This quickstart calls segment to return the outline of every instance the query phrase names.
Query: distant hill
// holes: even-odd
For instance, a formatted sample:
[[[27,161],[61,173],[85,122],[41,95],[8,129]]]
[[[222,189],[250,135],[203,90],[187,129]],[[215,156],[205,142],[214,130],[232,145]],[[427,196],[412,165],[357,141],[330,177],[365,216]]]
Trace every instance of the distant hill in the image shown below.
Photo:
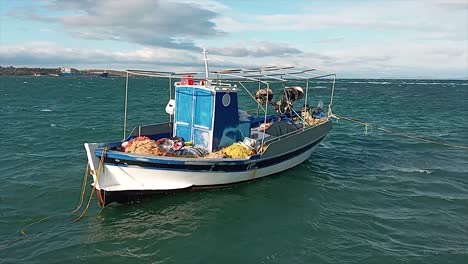
[[[0,75],[13,75],[17,76],[26,75],[56,75],[60,72],[60,68],[34,68],[20,67],[18,68],[10,66],[8,67],[4,67],[0,66]]]
[[[42,76],[46,75],[53,76],[57,76],[60,72],[60,68],[38,68],[18,67],[8,66],[6,67],[0,66],[0,76]],[[97,69],[89,70],[79,70],[72,68],[69,72],[76,74],[87,74],[107,72],[109,76],[126,76],[125,72],[121,71],[111,70],[101,70]]]

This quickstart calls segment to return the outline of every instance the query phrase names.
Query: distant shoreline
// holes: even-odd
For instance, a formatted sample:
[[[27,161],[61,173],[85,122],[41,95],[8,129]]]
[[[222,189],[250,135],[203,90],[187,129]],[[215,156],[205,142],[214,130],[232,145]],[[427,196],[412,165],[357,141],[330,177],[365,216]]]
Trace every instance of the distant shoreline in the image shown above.
[[[55,77],[59,76],[60,68],[23,67],[4,66],[0,66],[0,76],[51,76]],[[456,81],[468,81],[468,76],[461,78],[440,78],[418,77],[412,77],[380,78],[366,78],[362,77],[358,78],[337,78],[340,80],[438,80],[447,81],[451,80]],[[125,77],[127,72],[123,71],[113,70],[92,69],[82,70],[72,69],[73,72],[78,74],[91,74],[106,71],[109,77]]]
[[[32,68],[28,67],[17,67],[9,66],[5,67],[0,65],[0,76],[49,76],[58,77],[60,73],[60,68],[43,68],[37,67]],[[104,72],[107,72],[109,77],[121,77],[126,76],[126,73],[122,71],[94,69],[84,70],[71,69],[73,73],[77,75],[96,74]]]

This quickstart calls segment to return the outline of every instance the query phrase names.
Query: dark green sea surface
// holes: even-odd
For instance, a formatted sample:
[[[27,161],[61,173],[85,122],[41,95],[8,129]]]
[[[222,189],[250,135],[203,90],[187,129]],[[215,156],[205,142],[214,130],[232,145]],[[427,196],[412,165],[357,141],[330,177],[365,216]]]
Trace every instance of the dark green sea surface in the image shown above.
[[[122,136],[123,104],[125,79],[120,78],[98,79],[38,77],[0,77],[0,134],[2,138],[0,156],[0,263],[334,263],[468,263],[468,151],[416,141],[386,134],[381,131],[369,129],[366,136],[362,126],[343,121],[335,122],[333,130],[309,160],[294,168],[265,179],[222,190],[182,193],[124,205],[112,204],[101,211],[94,199],[86,217],[78,223],[71,223],[75,217],[69,214],[78,202],[86,161],[83,143],[119,140]],[[396,80],[338,80],[334,112],[412,134],[454,144],[468,145],[468,81]],[[169,97],[166,83],[144,78],[130,80],[129,126],[165,122],[168,118],[163,109]],[[322,99],[328,91],[321,82],[312,85],[313,101]],[[25,229],[28,236],[20,235],[21,228],[46,216],[52,217]]]

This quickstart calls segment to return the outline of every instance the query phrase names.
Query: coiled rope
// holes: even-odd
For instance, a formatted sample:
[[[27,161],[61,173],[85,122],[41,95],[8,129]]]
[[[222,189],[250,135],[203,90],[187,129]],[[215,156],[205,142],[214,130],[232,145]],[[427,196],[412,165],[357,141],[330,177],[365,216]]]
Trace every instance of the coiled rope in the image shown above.
[[[412,135],[398,131],[392,130],[370,123],[365,122],[357,119],[347,117],[335,114],[332,114],[331,117],[334,117],[338,119],[342,119],[348,121],[360,124],[365,126],[366,128],[369,127],[385,132],[391,134],[420,141],[433,144],[445,146],[455,148],[464,149],[468,149],[468,146],[455,144],[452,144],[444,142],[436,141],[429,139],[417,136]]]

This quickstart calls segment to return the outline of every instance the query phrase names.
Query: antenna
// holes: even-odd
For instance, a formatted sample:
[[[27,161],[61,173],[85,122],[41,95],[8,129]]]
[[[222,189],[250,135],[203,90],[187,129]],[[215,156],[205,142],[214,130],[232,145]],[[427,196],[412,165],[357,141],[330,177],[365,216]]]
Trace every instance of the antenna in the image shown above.
[[[202,51],[203,57],[203,58],[205,66],[205,77],[207,81],[209,77],[208,62],[207,53],[205,48],[203,48],[203,53]]]

